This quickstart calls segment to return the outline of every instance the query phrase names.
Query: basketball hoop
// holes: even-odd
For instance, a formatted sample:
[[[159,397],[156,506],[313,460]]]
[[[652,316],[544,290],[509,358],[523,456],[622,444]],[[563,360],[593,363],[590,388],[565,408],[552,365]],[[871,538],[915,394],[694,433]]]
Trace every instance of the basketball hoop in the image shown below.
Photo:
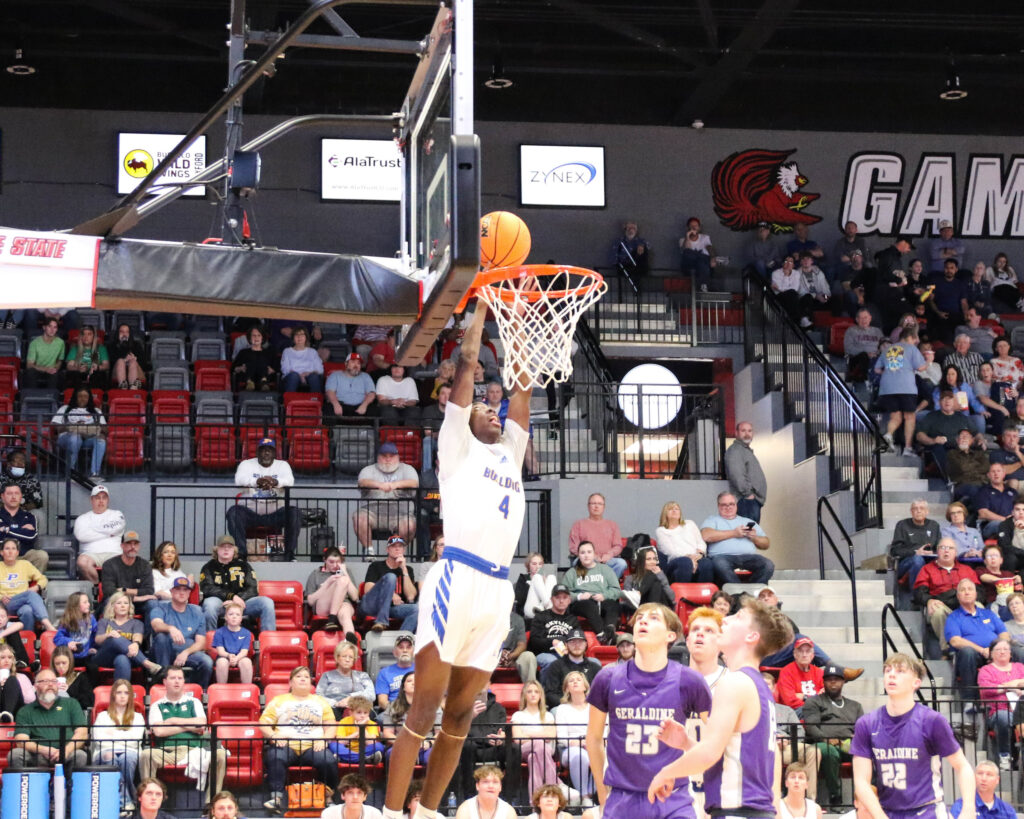
[[[495,316],[505,355],[503,379],[505,389],[543,387],[553,381],[565,382],[572,373],[572,342],[579,317],[607,291],[607,285],[602,276],[595,271],[566,265],[534,264],[492,269],[478,273],[473,288],[476,298],[488,306]]]

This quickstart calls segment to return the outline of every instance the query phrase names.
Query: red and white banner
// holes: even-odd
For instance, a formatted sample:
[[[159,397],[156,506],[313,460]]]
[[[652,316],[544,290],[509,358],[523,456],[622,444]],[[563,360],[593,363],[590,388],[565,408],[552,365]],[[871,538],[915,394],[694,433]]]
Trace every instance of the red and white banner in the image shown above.
[[[94,299],[100,239],[96,237],[0,228],[0,307],[5,309],[94,306]]]

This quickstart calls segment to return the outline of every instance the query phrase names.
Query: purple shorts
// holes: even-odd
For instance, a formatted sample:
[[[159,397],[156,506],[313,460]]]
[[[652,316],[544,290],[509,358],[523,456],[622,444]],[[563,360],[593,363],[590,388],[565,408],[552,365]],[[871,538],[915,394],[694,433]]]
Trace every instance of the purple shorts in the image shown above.
[[[647,791],[629,791],[615,788],[611,788],[601,819],[637,819],[642,816],[646,819],[695,819],[696,811],[689,793],[685,787],[678,788],[663,802],[656,799],[653,805],[648,801]]]
[[[946,807],[943,803],[930,804],[913,811],[893,811],[885,810],[888,819],[950,819],[950,815]]]

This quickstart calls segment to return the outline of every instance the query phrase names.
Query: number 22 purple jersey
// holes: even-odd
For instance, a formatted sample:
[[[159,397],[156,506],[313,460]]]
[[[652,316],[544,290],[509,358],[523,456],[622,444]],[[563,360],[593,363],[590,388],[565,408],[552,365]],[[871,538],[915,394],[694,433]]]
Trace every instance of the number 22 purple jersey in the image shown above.
[[[875,770],[879,801],[886,812],[904,812],[942,801],[941,770],[942,759],[960,750],[948,721],[940,714],[916,702],[911,710],[897,717],[891,716],[884,706],[858,718],[850,750],[851,755],[871,759]]]
[[[682,752],[662,743],[657,739],[660,723],[669,718],[683,724],[691,713],[708,712],[711,706],[710,692],[702,676],[693,670],[674,661],[658,672],[643,672],[630,660],[624,664],[608,665],[599,672],[593,683],[588,696],[589,703],[609,715],[609,731],[607,741],[608,766],[603,780],[608,787],[632,791],[645,791],[660,768],[678,759]],[[677,780],[677,787],[686,793],[686,804],[691,802],[686,778]]]

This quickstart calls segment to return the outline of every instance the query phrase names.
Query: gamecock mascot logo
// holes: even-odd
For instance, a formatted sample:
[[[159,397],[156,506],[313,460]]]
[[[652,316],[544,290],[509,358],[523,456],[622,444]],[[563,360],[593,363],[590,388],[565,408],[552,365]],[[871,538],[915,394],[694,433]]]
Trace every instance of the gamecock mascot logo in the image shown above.
[[[775,233],[788,232],[798,223],[814,224],[822,218],[805,211],[821,194],[800,192],[809,180],[800,173],[795,162],[785,161],[796,149],[781,151],[754,149],[735,153],[714,165],[711,180],[714,209],[723,224],[735,231],[751,230],[760,222],[768,222]]]

